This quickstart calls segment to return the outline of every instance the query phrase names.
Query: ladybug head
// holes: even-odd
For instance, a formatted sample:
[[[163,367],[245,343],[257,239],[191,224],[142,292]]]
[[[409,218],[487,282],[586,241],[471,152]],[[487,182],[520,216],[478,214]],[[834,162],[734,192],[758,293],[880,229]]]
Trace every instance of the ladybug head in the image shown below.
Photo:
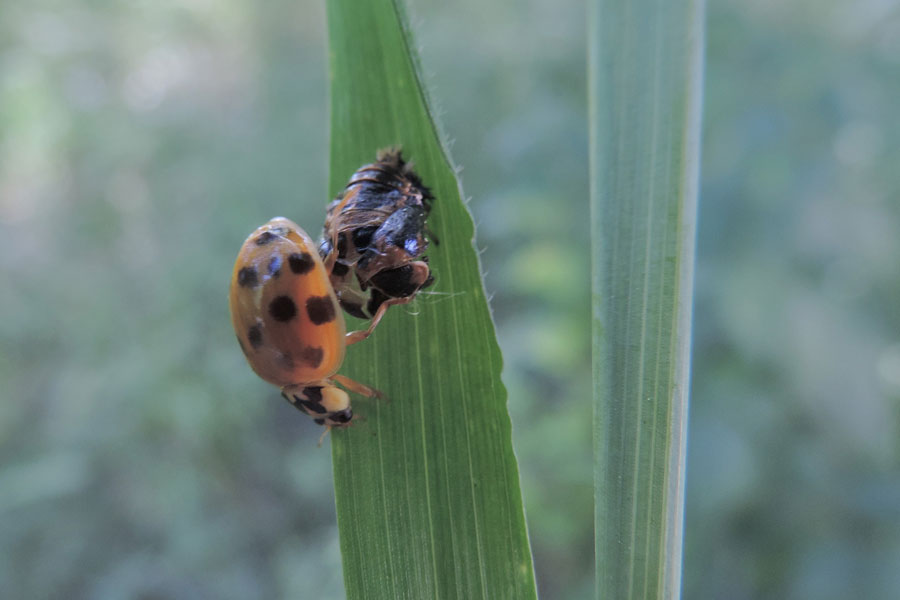
[[[342,410],[329,413],[326,415],[324,424],[334,427],[347,427],[353,421],[353,414],[352,410],[349,406]]]
[[[324,385],[306,385],[298,384],[285,386],[282,391],[282,395],[293,405],[313,418],[317,424],[333,427],[347,427],[352,421],[353,415],[348,394],[343,390],[326,382]]]

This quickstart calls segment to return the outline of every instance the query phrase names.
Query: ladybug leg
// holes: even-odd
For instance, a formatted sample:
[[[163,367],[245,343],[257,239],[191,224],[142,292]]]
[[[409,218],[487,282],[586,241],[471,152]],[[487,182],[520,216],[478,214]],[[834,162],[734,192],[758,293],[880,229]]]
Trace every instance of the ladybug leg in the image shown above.
[[[360,383],[343,375],[335,374],[330,379],[338,383],[350,391],[366,397],[373,398],[384,399],[385,397],[384,393],[379,390],[370,387]]]
[[[326,425],[323,432],[318,441],[318,447],[321,447],[325,439],[333,427],[329,425]]]
[[[414,297],[405,297],[401,298],[391,298],[385,301],[381,304],[366,330],[362,330],[347,332],[345,340],[346,345],[351,345],[365,339],[370,336],[384,315],[388,307],[395,305],[405,304],[411,302]]]

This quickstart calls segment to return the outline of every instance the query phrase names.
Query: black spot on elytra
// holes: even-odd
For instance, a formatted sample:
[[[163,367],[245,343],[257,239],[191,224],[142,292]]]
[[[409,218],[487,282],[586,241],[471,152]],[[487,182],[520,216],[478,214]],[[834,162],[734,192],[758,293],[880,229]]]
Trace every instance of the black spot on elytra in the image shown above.
[[[335,319],[335,310],[333,302],[329,296],[315,296],[308,298],[306,304],[306,311],[311,321],[316,325],[322,325]]]
[[[247,338],[250,344],[254,349],[258,349],[262,343],[262,327],[260,323],[257,323],[249,328],[247,332]]]
[[[295,303],[289,296],[278,296],[271,301],[269,305],[269,312],[273,319],[280,322],[288,322],[296,316],[297,310]]]
[[[305,252],[303,253],[294,253],[289,256],[288,259],[290,267],[293,273],[298,274],[303,274],[307,273],[313,269],[315,263],[311,255]]]
[[[335,262],[332,270],[332,274],[339,277],[343,277],[345,275],[349,272],[349,266],[343,263]]]
[[[319,425],[324,425],[325,421],[323,418],[316,418],[315,420],[314,418],[314,422]]]
[[[318,367],[322,362],[324,355],[323,349],[319,347],[306,347],[301,351],[300,358],[304,363],[313,368]]]
[[[256,245],[261,246],[268,244],[278,237],[277,235],[269,231],[265,231],[256,238],[255,241]]]
[[[271,277],[275,278],[279,277],[282,264],[282,259],[280,255],[276,254],[270,258],[267,268],[268,272]]]
[[[280,355],[279,359],[281,363],[283,368],[291,372],[295,367],[293,357],[289,353],[285,353]]]
[[[237,282],[242,287],[256,287],[259,283],[257,270],[253,267],[245,267],[240,269],[237,276]]]

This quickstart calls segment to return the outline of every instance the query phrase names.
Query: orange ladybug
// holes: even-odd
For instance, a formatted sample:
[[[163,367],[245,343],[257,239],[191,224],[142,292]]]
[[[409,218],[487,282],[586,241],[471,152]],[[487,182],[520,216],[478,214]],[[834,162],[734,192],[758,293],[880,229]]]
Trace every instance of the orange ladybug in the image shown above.
[[[278,216],[253,232],[243,244],[234,267],[229,296],[230,313],[239,344],[253,370],[263,379],[281,388],[284,398],[327,428],[348,426],[353,419],[349,396],[338,384],[351,391],[367,397],[384,397],[381,392],[336,373],[343,362],[346,346],[362,340],[371,334],[379,320],[373,320],[367,330],[347,333],[344,318],[329,278],[335,260],[322,261],[312,240],[296,223]]]

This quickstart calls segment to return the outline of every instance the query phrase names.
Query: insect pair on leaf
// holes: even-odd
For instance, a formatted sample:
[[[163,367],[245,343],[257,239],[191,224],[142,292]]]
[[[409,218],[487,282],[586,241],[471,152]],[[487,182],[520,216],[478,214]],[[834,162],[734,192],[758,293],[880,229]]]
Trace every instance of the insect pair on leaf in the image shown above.
[[[428,245],[425,223],[434,198],[396,148],[379,151],[376,162],[359,167],[343,190],[328,208],[321,241],[317,244],[294,222],[278,216],[253,232],[242,245],[234,267],[229,298],[232,322],[241,348],[252,368],[261,378],[281,388],[285,399],[326,427],[325,435],[332,427],[346,427],[354,420],[348,394],[336,384],[366,397],[383,397],[382,392],[338,374],[347,347],[370,336],[390,306],[412,302],[419,290],[434,283],[424,252]],[[371,320],[366,330],[347,332],[341,308],[352,316]]]

